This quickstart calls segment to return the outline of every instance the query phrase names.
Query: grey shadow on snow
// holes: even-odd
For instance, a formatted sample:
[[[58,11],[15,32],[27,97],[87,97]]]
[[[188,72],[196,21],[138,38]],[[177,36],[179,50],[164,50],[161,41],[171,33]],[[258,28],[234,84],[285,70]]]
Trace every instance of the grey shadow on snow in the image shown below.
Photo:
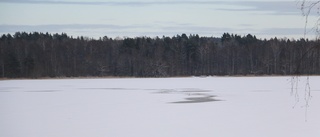
[[[177,89],[151,89],[133,88],[79,88],[86,90],[86,89],[95,90],[108,90],[112,91],[117,90],[142,90],[153,91],[157,91],[152,93],[161,94],[182,94],[187,96],[191,96],[193,97],[188,97],[183,100],[184,101],[168,102],[169,103],[181,103],[179,104],[186,103],[203,103],[217,101],[222,101],[218,99],[213,98],[217,96],[211,95],[209,94],[210,90],[198,89],[191,88]]]
[[[16,90],[14,89],[19,89],[19,87],[0,87],[0,92],[10,92]]]
[[[56,92],[61,90],[34,90],[32,91],[24,91],[27,92]]]
[[[156,89],[148,89],[134,88],[80,88],[78,89],[88,90],[86,89],[95,90],[113,90],[111,91],[116,90],[158,90]]]
[[[218,101],[222,101],[218,99],[215,99],[216,96],[215,95],[211,95],[208,93],[212,91],[209,90],[197,89],[163,89],[155,93],[164,94],[183,94],[188,96],[192,96],[193,97],[188,97],[181,101],[169,102],[170,103],[180,104],[189,103],[204,103]]]
[[[210,96],[197,97],[193,97],[185,98],[185,101],[169,102],[172,103],[200,103],[211,102],[216,101],[220,101],[222,100],[214,99],[214,97],[217,97],[212,95]]]
[[[251,90],[251,92],[272,92],[272,90],[269,90],[265,89],[267,90],[261,89],[263,90]]]
[[[162,89],[159,91],[154,93],[166,94],[175,93],[175,94],[180,93],[191,95],[191,94],[194,95],[198,93],[212,92],[210,90],[196,89]]]

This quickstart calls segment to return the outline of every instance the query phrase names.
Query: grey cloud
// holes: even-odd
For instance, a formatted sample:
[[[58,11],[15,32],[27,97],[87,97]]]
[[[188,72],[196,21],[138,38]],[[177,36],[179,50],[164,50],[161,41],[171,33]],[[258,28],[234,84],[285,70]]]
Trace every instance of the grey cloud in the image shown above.
[[[75,1],[51,0],[1,0],[0,3],[17,3],[36,4],[67,4],[86,5],[110,5],[129,6],[138,6],[151,5],[155,5],[180,4],[215,4],[222,3],[224,2],[218,1],[173,1],[137,1],[123,1],[125,2],[117,1],[80,1],[82,2]]]
[[[60,31],[74,29],[72,30],[90,29],[117,29],[119,30],[124,29],[142,27],[138,25],[125,26],[113,25],[94,24],[66,24],[64,25],[0,25],[0,32],[6,32],[25,31],[29,31],[27,32],[34,31],[40,31],[44,32],[47,31]]]
[[[290,5],[291,1],[280,1],[276,2],[272,1],[273,2],[263,1],[233,1],[235,2],[227,1],[218,1],[212,0],[214,1],[206,0],[202,1],[194,0],[180,0],[162,1],[158,0],[154,1],[144,1],[140,0],[132,1],[116,1],[118,0],[110,1],[89,1],[91,0],[85,1],[77,1],[57,0],[0,0],[0,3],[16,3],[37,4],[69,4],[96,5],[117,5],[121,6],[132,5],[174,5],[172,4],[179,5],[187,4],[204,5],[208,5],[206,4],[213,5],[226,5],[245,6],[249,6],[256,7],[259,9],[268,9],[272,8],[279,7],[283,8],[283,6]]]
[[[163,30],[168,30],[176,32],[187,33],[195,33],[200,34],[198,33],[206,34],[210,34],[216,32],[228,32],[233,31],[236,29],[228,28],[223,28],[211,27],[207,27],[191,25],[180,25],[176,26],[172,26],[166,27],[162,27]]]
[[[160,26],[156,27],[151,25],[133,25],[125,26],[115,25],[93,24],[77,24],[55,25],[0,25],[0,33],[4,34],[9,33],[14,33],[18,31],[23,32],[42,32],[57,33],[64,32],[68,34],[81,36],[79,35],[87,36],[89,35],[97,38],[106,35],[113,37],[120,36],[129,36],[133,37],[138,36],[163,36],[161,35],[171,36],[184,33],[189,34],[198,34],[204,36],[211,36],[215,34],[219,36],[224,32],[232,32],[236,29],[228,28],[206,27],[189,24],[180,24],[172,23],[174,24],[164,26]]]
[[[311,28],[307,28],[307,32],[305,36],[304,33],[304,28],[268,28],[259,31],[255,33],[252,33],[258,37],[263,38],[272,38],[276,37],[281,38],[287,38],[291,39],[292,38],[296,39],[305,38],[313,39],[316,38],[317,34]]]
[[[239,24],[239,26],[244,27],[252,27],[256,25],[251,24]]]
[[[240,2],[232,2],[226,3],[226,4],[234,6],[239,6],[242,8],[219,8],[215,10],[230,11],[243,11],[262,12],[267,12],[264,14],[283,15],[296,15],[301,14],[300,7],[299,3],[291,1],[244,1]]]
[[[61,4],[78,5],[138,5],[143,3],[137,2],[108,2],[90,1],[79,1],[81,2],[73,1],[67,1],[59,0],[61,1],[49,0],[1,0],[0,2],[3,3],[16,3],[33,4]]]
[[[259,34],[270,35],[299,35],[303,36],[304,34],[304,28],[266,28],[268,29],[264,29],[259,32]],[[307,31],[309,35],[313,35],[312,33],[312,29],[307,29]]]
[[[14,3],[37,4],[59,4],[82,5],[101,5],[124,6],[137,6],[160,5],[180,5],[184,4],[197,5],[213,5],[217,6],[222,5],[227,5],[239,7],[240,8],[216,8],[213,10],[232,11],[242,11],[265,12],[270,12],[265,14],[283,15],[296,15],[301,14],[300,7],[300,3],[292,1],[232,1],[234,2],[228,1],[208,1],[210,0],[202,1],[191,0],[183,1],[179,0],[163,1],[138,1],[140,0],[132,1],[96,1],[77,1],[55,0],[1,0],[0,3]]]
[[[67,33],[68,35],[75,36],[86,36],[90,37],[97,38],[104,36],[109,36],[113,37],[120,36],[128,36],[126,35],[134,36],[138,34],[132,29],[140,29],[146,26],[137,25],[123,26],[117,25],[85,24],[67,24],[65,25],[0,25],[0,34],[6,34],[8,33],[13,34],[16,32],[41,32],[46,33],[44,32],[53,33]]]
[[[250,26],[244,26],[240,29],[232,28],[222,28],[203,26],[199,26],[191,24],[172,24],[168,26],[159,27],[155,27],[151,25],[148,26],[144,25],[135,25],[125,26],[115,25],[93,24],[68,24],[64,25],[0,25],[0,34],[13,33],[18,31],[33,32],[35,31],[40,32],[59,33],[64,32],[70,35],[75,36],[87,36],[97,38],[104,36],[113,37],[121,36],[119,37],[127,36],[131,37],[142,36],[148,36],[152,37],[157,36],[172,36],[183,33],[188,34],[198,34],[201,36],[215,36],[219,37],[225,32],[237,34],[241,35],[252,34],[257,36],[272,37],[283,37],[287,36],[289,37],[295,35],[299,37],[303,37],[304,32],[304,28],[270,28],[259,30],[254,29]],[[315,34],[308,30],[308,35],[312,36]]]

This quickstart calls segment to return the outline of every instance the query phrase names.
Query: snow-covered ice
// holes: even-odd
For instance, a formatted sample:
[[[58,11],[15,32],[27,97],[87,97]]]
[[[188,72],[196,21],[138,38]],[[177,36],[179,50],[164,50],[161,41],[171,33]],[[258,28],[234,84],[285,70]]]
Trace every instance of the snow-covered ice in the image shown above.
[[[320,76],[310,76],[310,82],[312,98],[309,103],[309,107],[305,107],[305,93],[306,77],[299,77],[298,86],[298,97],[291,93],[291,77],[216,77],[158,78],[119,78],[97,79],[57,79],[35,80],[0,80],[0,137],[7,137],[211,137],[215,136],[220,137],[320,137]]]

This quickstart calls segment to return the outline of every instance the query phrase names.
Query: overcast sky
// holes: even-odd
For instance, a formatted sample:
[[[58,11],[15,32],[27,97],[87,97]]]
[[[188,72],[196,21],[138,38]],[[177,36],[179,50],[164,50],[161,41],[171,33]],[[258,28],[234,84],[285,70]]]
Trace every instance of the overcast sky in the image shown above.
[[[0,0],[0,34],[12,33],[18,31],[22,31],[31,32],[35,31],[42,32],[59,33],[63,32],[73,36],[79,36],[79,35],[97,38],[105,36],[112,37],[125,37],[148,36],[152,37],[157,36],[172,36],[183,33],[190,34],[198,34],[201,36],[209,36],[220,37],[225,32],[233,33],[243,35],[250,33],[255,35],[259,38],[269,38],[274,37],[285,38],[299,38],[304,37],[304,26],[305,20],[301,13],[298,0],[287,0],[283,1],[275,0],[257,0],[253,1],[235,0],[137,0]],[[315,37],[314,32],[310,31],[315,22],[316,16],[312,15],[309,22],[308,37],[311,38]]]

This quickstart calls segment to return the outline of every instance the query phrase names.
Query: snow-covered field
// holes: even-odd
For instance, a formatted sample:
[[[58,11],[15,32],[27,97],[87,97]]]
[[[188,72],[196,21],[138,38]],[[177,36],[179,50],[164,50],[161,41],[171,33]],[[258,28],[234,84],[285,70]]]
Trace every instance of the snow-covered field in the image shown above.
[[[0,80],[0,137],[320,137],[320,76],[310,77],[311,94],[312,98],[307,109],[304,104],[306,77],[299,77],[298,96],[291,95],[291,77],[209,77],[201,78],[197,77],[181,78],[120,78],[98,79],[58,79],[36,80]]]

